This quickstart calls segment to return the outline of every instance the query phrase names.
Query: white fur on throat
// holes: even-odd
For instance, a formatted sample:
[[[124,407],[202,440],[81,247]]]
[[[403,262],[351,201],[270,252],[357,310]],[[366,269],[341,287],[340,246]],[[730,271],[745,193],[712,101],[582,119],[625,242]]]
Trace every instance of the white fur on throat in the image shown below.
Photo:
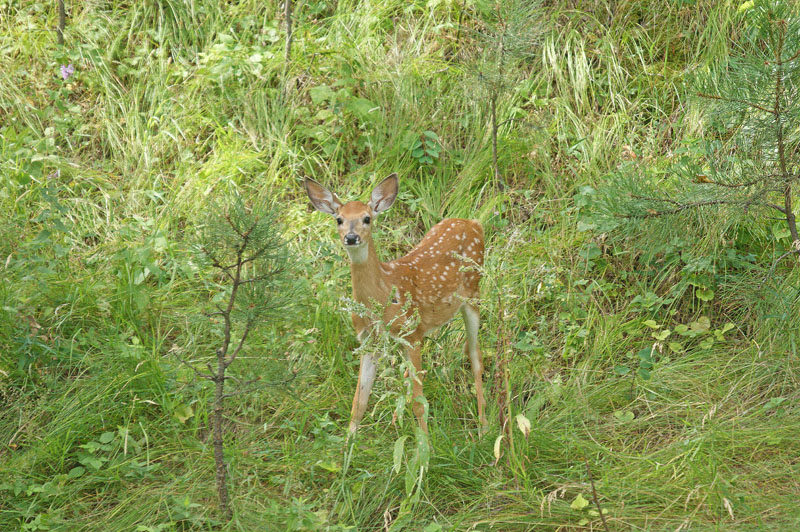
[[[353,246],[344,246],[344,247],[348,254],[351,262],[354,264],[362,264],[366,262],[368,257],[368,245],[365,243]]]

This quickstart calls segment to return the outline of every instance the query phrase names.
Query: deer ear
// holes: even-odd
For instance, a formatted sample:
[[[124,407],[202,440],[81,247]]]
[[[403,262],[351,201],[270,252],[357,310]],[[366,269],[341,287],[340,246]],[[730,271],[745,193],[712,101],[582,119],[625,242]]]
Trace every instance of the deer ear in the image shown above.
[[[397,196],[399,188],[397,173],[392,173],[374,188],[371,194],[369,205],[375,214],[385,211],[391,207]]]
[[[312,179],[306,177],[304,180],[304,187],[311,202],[316,209],[322,212],[334,215],[343,204],[336,195]]]

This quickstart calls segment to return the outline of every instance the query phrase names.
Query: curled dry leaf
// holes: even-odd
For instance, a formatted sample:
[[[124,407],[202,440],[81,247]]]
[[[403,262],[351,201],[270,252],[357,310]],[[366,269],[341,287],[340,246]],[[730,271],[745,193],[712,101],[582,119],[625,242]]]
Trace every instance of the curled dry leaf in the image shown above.
[[[494,450],[495,462],[492,464],[495,466],[497,465],[501,456],[501,450],[500,445],[502,440],[504,436],[504,434],[500,434],[495,441],[494,446]]]
[[[516,417],[516,421],[519,429],[522,432],[526,439],[530,433],[531,429],[531,422],[527,417],[522,414],[518,414]]]

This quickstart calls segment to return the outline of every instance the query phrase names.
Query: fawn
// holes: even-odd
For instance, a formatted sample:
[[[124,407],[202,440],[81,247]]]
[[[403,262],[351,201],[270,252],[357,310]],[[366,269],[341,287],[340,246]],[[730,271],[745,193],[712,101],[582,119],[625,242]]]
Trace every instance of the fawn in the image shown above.
[[[412,388],[413,410],[422,430],[428,432],[423,403],[416,400],[422,393],[421,343],[423,338],[446,323],[460,310],[464,320],[466,332],[465,352],[469,357],[475,382],[479,418],[482,433],[487,427],[482,379],[483,365],[478,343],[480,317],[478,306],[480,273],[472,265],[483,265],[484,233],[478,220],[447,218],[435,225],[407,255],[389,262],[382,262],[378,259],[371,233],[373,219],[378,214],[390,208],[398,195],[398,175],[394,172],[375,187],[368,203],[356,201],[344,203],[333,193],[312,179],[306,178],[303,185],[315,209],[335,216],[341,241],[350,261],[353,299],[369,308],[376,303],[384,304],[382,322],[388,324],[389,334],[406,340],[406,355],[415,369]],[[372,355],[365,354],[361,357],[358,381],[352,405],[349,433],[355,433],[364,414],[376,375],[376,361]],[[376,321],[352,313],[352,319],[360,343],[367,338]],[[403,323],[412,317],[417,320],[412,330],[403,329]]]

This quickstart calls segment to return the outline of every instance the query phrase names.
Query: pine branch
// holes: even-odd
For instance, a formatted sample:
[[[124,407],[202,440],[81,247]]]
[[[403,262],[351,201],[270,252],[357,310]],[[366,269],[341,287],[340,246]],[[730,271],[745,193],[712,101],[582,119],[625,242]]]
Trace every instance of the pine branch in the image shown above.
[[[699,92],[698,91],[697,95],[704,98],[724,101],[732,103],[738,103],[746,105],[770,114],[775,114],[775,111],[761,106],[757,104],[745,100],[729,98],[717,95],[712,95]]]
[[[227,399],[227,398],[234,397],[246,394],[253,391],[258,388],[253,385],[261,380],[260,376],[253,379],[246,381],[237,381],[237,385],[240,389],[235,392],[229,392],[224,394],[223,397]]]
[[[765,206],[775,209],[784,214],[786,214],[786,209],[778,205],[770,203],[766,203]],[[780,220],[785,220],[785,218],[781,218]]]
[[[240,339],[238,344],[231,355],[225,363],[225,368],[227,368],[236,358],[242,349],[244,345],[252,326],[254,320],[251,319],[246,322],[245,328]]]
[[[800,57],[800,49],[798,49],[796,53],[788,59],[784,60],[781,64],[785,64],[790,62],[793,61],[799,57]]]
[[[779,256],[769,269],[769,276],[773,275],[778,264],[789,256],[800,255],[800,234],[796,221],[797,184],[800,176],[798,156],[800,140],[797,136],[797,125],[800,115],[796,97],[800,86],[799,20],[791,18],[797,14],[783,2],[764,2],[750,14],[753,33],[742,42],[741,53],[707,76],[706,80],[698,79],[694,92],[700,98],[714,101],[709,115],[720,124],[722,133],[712,135],[715,140],[723,136],[724,144],[710,144],[703,151],[688,150],[692,165],[707,162],[716,168],[710,176],[693,174],[697,182],[714,186],[695,190],[692,196],[689,189],[680,196],[663,193],[666,197],[650,197],[662,193],[647,191],[640,183],[620,184],[618,189],[608,196],[608,205],[614,216],[631,219],[645,219],[673,215],[689,210],[712,206],[729,207],[728,211],[747,212],[752,207],[769,209],[760,213],[759,223],[778,219],[791,235],[792,248]],[[620,196],[627,193],[627,205],[618,205]]]
[[[717,205],[749,205],[750,203],[746,201],[723,199],[707,200],[695,202],[684,203],[666,198],[658,198],[635,195],[631,195],[632,198],[648,201],[667,203],[677,206],[673,209],[660,211],[650,210],[645,214],[627,214],[619,215],[625,218],[632,218],[643,219],[668,215],[676,214],[688,209]]]
[[[711,184],[717,186],[729,188],[743,188],[753,186],[760,183],[764,179],[760,178],[744,183],[725,183],[714,181],[704,177],[700,183],[705,184]]]
[[[763,287],[767,280],[772,278],[775,270],[778,264],[784,259],[793,254],[797,254],[800,255],[800,241],[795,241],[793,245],[795,248],[788,251],[784,253],[777,259],[773,263],[770,269],[768,274],[762,282],[761,286]]]
[[[176,353],[176,357],[181,363],[185,365],[193,371],[197,377],[202,378],[208,380],[213,380],[213,372],[205,373],[197,368],[187,360]]]

